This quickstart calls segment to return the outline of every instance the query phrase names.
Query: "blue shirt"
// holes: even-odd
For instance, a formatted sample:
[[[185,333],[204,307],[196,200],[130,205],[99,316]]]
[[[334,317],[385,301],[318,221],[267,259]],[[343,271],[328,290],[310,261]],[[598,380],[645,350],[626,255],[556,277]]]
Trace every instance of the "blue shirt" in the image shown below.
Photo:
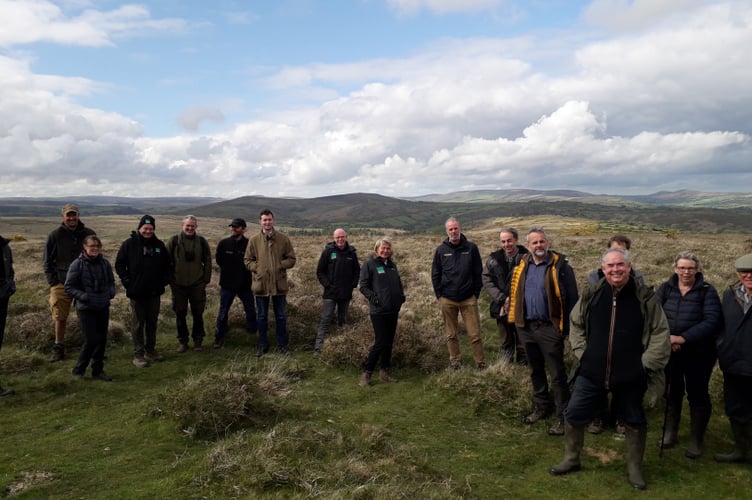
[[[533,321],[550,321],[548,309],[548,303],[544,281],[545,272],[548,262],[548,258],[539,264],[537,264],[531,259],[528,264],[525,283],[525,319]]]

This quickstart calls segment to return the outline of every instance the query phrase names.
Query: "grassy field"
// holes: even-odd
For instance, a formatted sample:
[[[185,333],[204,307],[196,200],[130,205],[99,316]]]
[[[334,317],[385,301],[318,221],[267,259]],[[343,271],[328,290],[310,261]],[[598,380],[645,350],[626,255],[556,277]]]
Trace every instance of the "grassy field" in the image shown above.
[[[231,312],[231,328],[225,349],[176,354],[175,328],[167,293],[163,299],[158,344],[167,361],[142,370],[131,366],[132,351],[127,333],[127,301],[121,290],[112,305],[112,338],[105,369],[115,380],[112,384],[70,377],[78,342],[76,320],[72,320],[68,360],[53,365],[47,362],[53,329],[46,306],[47,290],[40,268],[45,234],[60,222],[54,219],[2,218],[0,234],[12,241],[19,292],[12,298],[6,338],[0,358],[0,381],[19,394],[0,400],[0,491],[23,498],[539,498],[631,498],[636,494],[626,483],[623,440],[610,430],[599,436],[586,436],[582,472],[564,477],[550,477],[546,468],[562,459],[562,439],[546,436],[544,423],[526,427],[520,420],[530,407],[530,385],[526,369],[497,362],[498,339],[484,293],[481,308],[489,369],[449,372],[439,313],[430,285],[430,261],[442,234],[390,234],[408,298],[401,316],[394,358],[398,385],[377,382],[367,390],[357,386],[358,366],[373,339],[365,301],[356,293],[350,326],[334,331],[319,359],[310,353],[319,317],[320,291],[314,272],[319,253],[328,238],[290,230],[298,257],[288,298],[292,357],[254,357],[256,338],[244,333],[239,305]],[[534,223],[548,228],[555,249],[567,253],[582,286],[611,233],[624,231],[634,239],[635,264],[654,286],[669,277],[674,254],[685,249],[697,252],[704,261],[707,279],[721,290],[734,279],[733,260],[752,249],[751,235],[665,233],[637,225],[603,226],[575,219],[528,218],[499,220],[463,230],[485,256],[495,249],[498,227],[513,224],[523,232]],[[657,457],[663,405],[649,411],[650,426],[645,461],[646,495],[655,498],[747,498],[752,488],[750,465],[717,465],[711,454],[731,449],[730,432],[722,411],[721,374],[716,371],[712,383],[714,409],[703,457],[693,461],[684,458],[682,445]],[[106,216],[83,218],[104,239],[104,254],[112,260],[121,241],[135,228],[136,218]],[[226,231],[227,220],[200,219],[198,232],[207,236],[213,248]],[[364,231],[349,235],[364,261],[380,232]],[[205,320],[211,337],[219,295],[214,274]],[[179,230],[179,218],[157,216],[157,232],[163,240]],[[679,439],[686,442],[689,424],[685,417]],[[471,366],[470,348],[463,338],[463,356]]]

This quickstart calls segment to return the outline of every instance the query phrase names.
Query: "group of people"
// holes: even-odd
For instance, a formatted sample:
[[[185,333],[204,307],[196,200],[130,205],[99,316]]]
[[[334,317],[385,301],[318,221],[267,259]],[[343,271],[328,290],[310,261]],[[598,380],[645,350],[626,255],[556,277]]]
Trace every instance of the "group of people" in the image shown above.
[[[752,311],[752,253],[735,261],[738,280],[721,295],[703,277],[700,259],[690,251],[677,254],[671,277],[654,291],[631,265],[631,240],[621,234],[611,238],[584,290],[578,290],[574,272],[565,255],[552,250],[544,228],[532,227],[520,245],[518,231],[510,226],[499,231],[500,248],[483,262],[477,246],[462,233],[459,221],[453,217],[445,221],[446,238],[434,251],[430,277],[444,323],[450,369],[461,369],[462,361],[458,336],[460,316],[469,339],[476,369],[486,368],[478,300],[482,288],[490,295],[490,314],[497,322],[502,360],[528,366],[533,392],[533,409],[523,420],[529,425],[555,415],[547,434],[564,437],[564,460],[548,469],[554,476],[578,471],[585,432],[600,433],[605,421],[612,418],[624,428],[629,483],[638,490],[647,487],[641,471],[648,427],[642,401],[651,385],[665,392],[666,416],[660,451],[677,445],[684,395],[690,403],[690,437],[684,454],[689,458],[700,457],[712,408],[708,385],[717,360],[724,375],[724,400],[735,443],[734,452],[714,456],[718,462],[740,462],[752,459]],[[171,287],[179,352],[202,349],[205,336],[203,316],[213,266],[208,241],[197,233],[198,221],[192,214],[183,218],[181,231],[165,243],[155,235],[156,221],[150,214],[140,218],[137,229],[120,245],[114,267],[101,255],[101,240],[79,220],[79,208],[70,204],[62,208],[62,224],[48,235],[43,259],[55,336],[51,362],[63,360],[66,323],[73,302],[78,310],[84,342],[72,374],[82,378],[90,363],[93,379],[112,381],[103,369],[110,301],[116,294],[115,274],[119,277],[132,307],[133,364],[141,369],[164,359],[155,346],[161,295]],[[295,266],[296,256],[289,238],[274,228],[274,214],[268,209],[259,213],[260,232],[248,239],[246,220],[237,217],[229,223],[230,235],[218,243],[214,258],[220,269],[220,302],[213,347],[224,347],[230,308],[236,296],[243,305],[248,333],[258,332],[257,357],[269,352],[268,319],[270,306],[274,308],[277,353],[291,354],[286,322],[287,271]],[[369,387],[377,365],[381,381],[395,383],[390,364],[400,309],[407,298],[393,257],[391,240],[378,239],[372,254],[362,266],[344,230],[338,227],[320,255],[315,274],[323,289],[322,313],[312,352],[319,356],[332,324],[344,325],[355,288],[367,299],[374,337],[358,383]],[[15,292],[13,261],[8,241],[0,236],[0,344],[1,348],[10,296]],[[565,365],[564,349],[567,340],[577,361],[569,371]],[[0,397],[14,392],[0,387]],[[187,328],[190,309],[193,326]]]

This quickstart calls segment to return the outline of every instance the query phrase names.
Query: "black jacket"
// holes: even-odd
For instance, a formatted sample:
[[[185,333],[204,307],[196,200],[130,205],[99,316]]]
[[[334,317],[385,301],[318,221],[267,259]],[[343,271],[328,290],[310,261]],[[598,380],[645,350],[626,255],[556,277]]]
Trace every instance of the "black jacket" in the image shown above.
[[[12,253],[9,244],[9,240],[0,236],[0,258],[3,260],[0,263],[0,298],[4,298],[9,297],[14,294],[16,290],[16,286],[14,278],[14,273]]]
[[[484,287],[490,298],[490,315],[494,318],[498,318],[503,304],[509,295],[511,282],[511,275],[514,268],[528,251],[523,245],[517,245],[518,252],[514,257],[511,263],[508,263],[503,249],[493,252],[487,260],[484,266],[482,274],[482,282]]]
[[[350,300],[352,296],[352,290],[357,287],[359,278],[360,266],[355,248],[347,243],[344,249],[339,249],[334,242],[330,242],[324,248],[319,259],[316,271],[317,278],[323,287],[323,299]]]
[[[101,310],[109,307],[111,299],[115,296],[116,290],[114,276],[110,263],[101,255],[91,257],[83,253],[70,265],[65,282],[65,292],[75,299],[77,309],[86,310]]]
[[[384,260],[380,257],[372,256],[361,268],[359,281],[360,291],[368,300],[370,304],[370,314],[388,314],[399,312],[401,305],[406,301],[401,280],[396,266],[391,259]]]
[[[49,234],[46,244],[43,259],[44,272],[49,285],[53,286],[59,283],[64,283],[66,279],[68,268],[73,261],[81,254],[84,240],[87,236],[95,234],[95,232],[84,225],[83,222],[79,221],[77,227],[73,230],[68,229],[63,223]]]
[[[723,372],[752,378],[752,306],[745,311],[741,300],[737,295],[737,289],[742,285],[738,282],[726,289],[723,295],[722,304],[724,327],[718,338],[717,348],[720,368]]]
[[[168,253],[164,243],[155,235],[150,238],[144,238],[139,232],[133,231],[129,239],[123,241],[116,257],[115,266],[116,271],[126,291],[126,297],[133,299],[146,298],[163,294],[166,286],[170,281],[171,266]]]
[[[244,260],[245,252],[249,241],[247,237],[243,236],[237,240],[233,236],[229,236],[220,240],[217,246],[215,256],[215,260],[220,269],[220,278],[219,283],[220,287],[238,292],[250,291],[252,286],[252,275],[245,265]]]
[[[482,277],[483,265],[478,248],[475,244],[467,240],[465,236],[461,233],[459,245],[451,245],[447,237],[437,248],[434,254],[432,269],[432,282],[434,291],[437,298],[444,297],[451,300],[461,302],[473,296],[478,297],[482,286]]]

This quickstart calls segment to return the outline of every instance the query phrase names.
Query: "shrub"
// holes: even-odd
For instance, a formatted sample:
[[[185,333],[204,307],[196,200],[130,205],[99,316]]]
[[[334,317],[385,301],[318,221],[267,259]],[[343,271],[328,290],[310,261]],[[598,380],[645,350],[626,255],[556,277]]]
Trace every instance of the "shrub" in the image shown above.
[[[198,374],[190,375],[162,392],[159,397],[159,405],[164,409],[156,408],[150,413],[158,415],[165,413],[176,420],[184,433],[189,436],[199,438],[216,438],[245,427],[265,427],[285,412],[284,404],[291,392],[290,382],[301,376],[300,367],[290,358],[276,358],[264,364],[265,372],[254,372],[255,356],[237,360],[228,367],[208,369]]]

